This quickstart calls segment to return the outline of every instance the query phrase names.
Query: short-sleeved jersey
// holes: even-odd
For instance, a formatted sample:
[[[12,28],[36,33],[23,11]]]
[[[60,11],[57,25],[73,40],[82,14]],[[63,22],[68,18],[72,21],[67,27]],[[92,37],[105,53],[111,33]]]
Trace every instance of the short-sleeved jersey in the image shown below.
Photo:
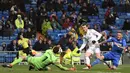
[[[28,43],[29,39],[25,38],[18,40],[18,44],[20,45],[25,49],[29,47]]]
[[[102,36],[103,35],[93,29],[88,29],[87,32],[83,37],[83,43],[80,48],[81,51],[86,45],[87,43],[90,47],[95,46],[92,42],[93,41],[99,42],[98,41]]]
[[[119,40],[116,38],[112,37],[108,39],[107,42],[113,42],[113,44],[111,52],[112,52],[117,55],[121,55],[123,50],[124,49],[119,47],[126,47],[126,40],[122,38],[123,39]]]

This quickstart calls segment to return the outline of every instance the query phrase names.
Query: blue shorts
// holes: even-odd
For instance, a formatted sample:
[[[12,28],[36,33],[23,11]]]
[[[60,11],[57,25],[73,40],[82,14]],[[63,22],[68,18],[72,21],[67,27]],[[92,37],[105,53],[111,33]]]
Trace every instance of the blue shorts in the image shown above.
[[[104,54],[104,61],[106,61],[111,60],[113,65],[117,67],[119,63],[120,57],[120,55],[117,55],[112,52],[108,52]]]

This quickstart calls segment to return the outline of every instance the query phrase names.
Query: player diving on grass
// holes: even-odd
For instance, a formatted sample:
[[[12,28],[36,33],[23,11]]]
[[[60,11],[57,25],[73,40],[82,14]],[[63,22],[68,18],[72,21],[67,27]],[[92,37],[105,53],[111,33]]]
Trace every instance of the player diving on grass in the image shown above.
[[[60,55],[62,51],[62,50],[60,46],[57,46],[53,47],[53,48],[46,51],[45,52],[42,56],[38,57],[28,56],[24,56],[20,58],[23,60],[27,60],[27,62],[28,62],[30,66],[29,65],[29,70],[32,70],[33,69],[37,71],[46,70],[50,70],[50,68],[48,67],[51,63],[52,64],[61,69],[62,70],[74,71],[76,68],[69,68],[65,67],[60,64]],[[2,67],[9,67],[5,65],[5,66]]]
[[[106,63],[109,68],[112,69],[116,69],[118,67],[120,58],[124,49],[127,47],[126,44],[126,43],[125,39],[122,38],[123,36],[121,32],[118,32],[116,38],[114,37],[112,37],[107,40],[100,43],[98,44],[101,44],[109,42],[113,42],[112,50],[108,52],[101,56],[97,59],[91,64],[92,67],[97,64],[98,64],[102,61],[110,61],[108,60],[112,61],[112,66],[110,66],[110,65]]]
[[[83,43],[79,49],[79,51],[77,52],[79,52],[83,49],[84,49],[87,44],[89,47],[86,51],[85,58],[85,62],[87,67],[86,67],[82,69],[87,69],[91,67],[90,62],[90,58],[89,57],[94,53],[96,53],[96,57],[99,58],[100,56],[100,49],[99,45],[97,45],[100,39],[101,41],[102,37],[102,34],[101,34],[93,29],[88,29],[88,27],[86,23],[83,23],[81,26],[85,34],[83,36]]]

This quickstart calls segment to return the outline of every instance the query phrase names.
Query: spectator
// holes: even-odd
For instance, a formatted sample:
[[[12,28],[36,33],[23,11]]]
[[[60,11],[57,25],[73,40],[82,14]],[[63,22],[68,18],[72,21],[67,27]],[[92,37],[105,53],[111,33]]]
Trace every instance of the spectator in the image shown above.
[[[48,50],[49,48],[53,48],[53,44],[51,40],[48,40],[47,42],[47,46]]]
[[[84,17],[84,15],[79,21],[78,23],[80,23],[80,25],[84,23],[91,22],[91,21],[88,17]]]
[[[74,42],[74,39],[71,35],[70,39],[69,37],[66,45],[66,48],[71,50],[72,52],[74,50],[74,46],[72,45],[76,42]]]
[[[82,14],[84,16],[90,14],[88,12],[88,8],[86,3],[82,3],[84,4],[82,5],[80,11]]]
[[[2,45],[2,51],[7,51],[7,45],[4,41],[1,45]]]
[[[109,16],[111,13],[111,8],[108,7],[108,8],[105,14],[105,18]]]
[[[16,14],[18,10],[18,9],[17,5],[13,5],[10,10],[12,13]]]
[[[14,30],[13,31],[13,27],[11,23],[9,22],[11,21],[7,21],[3,27],[3,36],[11,36],[12,35]]]
[[[72,12],[72,14],[70,16],[72,19],[74,23],[76,23],[77,17],[76,13],[74,12],[76,11]]]
[[[93,3],[92,5],[91,12],[92,15],[98,15],[99,13],[98,9],[96,5],[96,4]]]
[[[123,5],[123,1],[125,0],[120,0],[120,5]]]
[[[24,19],[25,15],[24,11],[23,13],[19,8],[16,15],[21,15],[21,18]]]
[[[104,30],[110,30],[109,26],[110,25],[106,24],[105,19],[102,24],[101,28],[102,32]]]
[[[130,5],[130,1],[129,0],[125,0],[125,4],[128,5]]]
[[[105,20],[106,24],[110,25],[114,25],[115,21],[115,18],[113,14],[109,14],[109,16],[105,18]]]
[[[68,37],[67,39],[68,35],[65,34],[59,41],[58,43],[62,48],[63,51],[66,51],[67,49],[66,45],[67,41]]]
[[[114,1],[112,0],[108,0],[108,6],[110,7],[114,7],[115,5]]]
[[[1,20],[4,26],[6,23],[6,21],[4,16],[3,15]]]
[[[115,6],[115,4],[113,0],[104,0],[102,4],[102,8],[105,8],[110,7],[110,8]]]
[[[130,21],[127,19],[125,19],[124,24],[122,29],[125,30],[130,30]]]
[[[15,21],[15,25],[17,29],[25,28],[24,27],[24,22],[21,16],[22,15],[17,15],[17,19]]]
[[[74,28],[70,28],[72,29],[67,33],[74,39],[72,40],[76,42],[78,39],[78,35],[75,29]]]
[[[80,7],[80,5],[78,5],[77,1],[74,1],[73,6],[73,7],[75,11],[79,11]]]
[[[63,13],[61,17],[60,23],[63,24],[68,16],[66,11],[63,11]]]
[[[20,39],[20,35],[23,35],[24,38],[26,36],[25,31],[24,29],[20,29],[20,32],[18,34],[17,39]]]
[[[18,45],[16,40],[12,40],[10,44],[7,45],[7,51],[18,51],[19,49]]]
[[[77,23],[79,24],[83,24],[79,22],[81,21],[80,20],[82,19],[82,13],[80,12],[77,17]]]
[[[52,11],[50,10],[55,9],[54,6],[55,8],[55,2],[53,1],[47,1],[45,7],[46,5],[46,10],[48,11]]]
[[[114,20],[115,20],[120,17],[118,15],[117,12],[113,12]]]
[[[107,0],[104,0],[102,3],[102,8],[105,8],[103,9],[107,8],[108,3]]]
[[[8,20],[12,23],[15,28],[16,28],[15,23],[16,15],[12,10],[9,14],[9,16]]]
[[[24,19],[24,28],[26,29],[35,27],[32,21],[30,21],[26,16]]]
[[[71,18],[66,18],[66,19],[63,25],[62,24],[63,29],[68,29],[66,28],[73,27],[74,26],[73,22],[69,19]]]
[[[36,18],[36,11],[35,13],[34,8],[30,8],[30,10],[28,14],[29,18],[29,20],[33,22],[33,24],[35,24]]]
[[[41,29],[42,27],[42,34],[45,35],[46,35],[47,30],[52,30],[51,23],[49,19],[47,18],[43,21],[42,25]]]
[[[35,43],[33,47],[34,50],[37,51],[43,51],[44,49],[43,38],[41,37],[39,37],[39,40],[35,42]]]
[[[130,35],[128,31],[125,31],[124,36],[123,36],[126,40],[127,44],[128,43],[130,42]]]
[[[1,20],[0,21],[0,35],[4,36],[3,35],[3,24]]]
[[[44,38],[43,41],[43,48],[44,46],[43,51],[45,51],[51,47],[48,46],[47,39],[48,38]]]
[[[55,11],[58,11],[63,10],[63,4],[61,0],[57,0],[55,4]]]
[[[58,22],[54,16],[53,16],[51,21],[51,25],[53,29],[53,30],[60,29],[58,30],[62,29],[60,24]]]
[[[67,11],[72,12],[70,11],[75,11],[75,9],[73,7],[73,3],[69,3],[68,6],[68,7]]]
[[[14,28],[10,21],[7,21],[6,25],[3,27],[6,29],[13,29]]]
[[[28,28],[26,34],[25,32],[25,37],[29,39],[34,38],[34,35],[31,29],[32,28]]]
[[[41,5],[43,0],[37,0],[37,8]]]
[[[51,22],[53,17],[55,20],[58,20],[56,13],[52,13],[54,14],[51,14],[50,19]],[[54,12],[53,9],[52,12]]]
[[[95,24],[93,29],[99,32],[101,32],[101,29],[99,24]]]

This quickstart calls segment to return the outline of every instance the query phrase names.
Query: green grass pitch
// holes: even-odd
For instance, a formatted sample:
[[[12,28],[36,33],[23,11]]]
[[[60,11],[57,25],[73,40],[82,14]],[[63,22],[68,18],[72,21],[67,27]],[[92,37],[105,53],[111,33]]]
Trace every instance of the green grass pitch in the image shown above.
[[[83,70],[82,68],[86,66],[82,65],[76,65],[77,70],[75,71],[63,71],[52,65],[50,66],[52,70],[50,71],[28,71],[28,66],[26,65],[17,65],[12,68],[6,68],[0,67],[0,73],[130,73],[130,65],[120,65],[117,70],[108,70],[108,67],[104,65],[97,65],[92,68],[93,69],[87,70]],[[67,67],[71,67],[71,65],[67,65]]]

